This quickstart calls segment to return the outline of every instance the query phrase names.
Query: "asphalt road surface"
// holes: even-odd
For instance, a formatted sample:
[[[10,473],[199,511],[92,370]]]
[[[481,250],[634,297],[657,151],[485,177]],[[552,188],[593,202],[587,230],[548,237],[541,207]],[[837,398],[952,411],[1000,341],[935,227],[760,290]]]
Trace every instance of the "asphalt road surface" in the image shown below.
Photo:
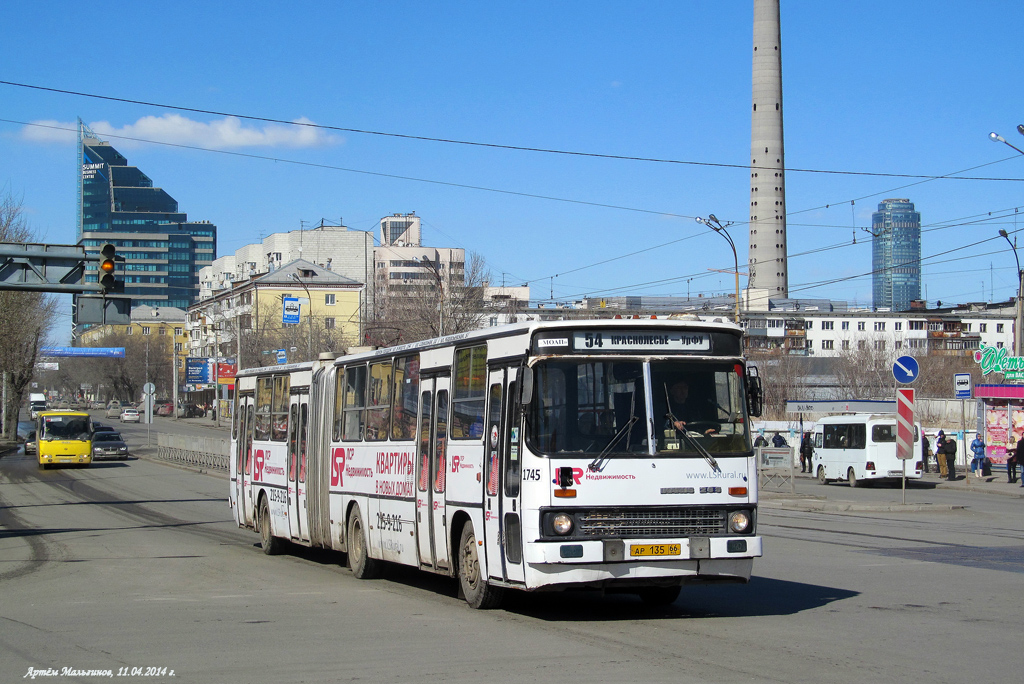
[[[19,451],[0,458],[0,682],[37,680],[94,682],[112,678],[173,682],[691,682],[990,682],[1019,680],[1024,559],[1024,499],[965,490],[916,486],[907,495],[919,505],[899,511],[900,490],[858,489],[801,482],[800,489],[825,501],[857,500],[857,511],[811,510],[790,499],[766,500],[758,520],[766,548],[749,585],[690,587],[668,608],[650,610],[633,596],[582,592],[513,595],[499,611],[474,611],[456,596],[455,581],[392,566],[381,581],[358,581],[344,566],[344,556],[298,549],[285,556],[264,557],[254,533],[237,529],[229,518],[226,479],[140,458],[77,469],[41,470]],[[130,427],[134,440],[146,432]]]

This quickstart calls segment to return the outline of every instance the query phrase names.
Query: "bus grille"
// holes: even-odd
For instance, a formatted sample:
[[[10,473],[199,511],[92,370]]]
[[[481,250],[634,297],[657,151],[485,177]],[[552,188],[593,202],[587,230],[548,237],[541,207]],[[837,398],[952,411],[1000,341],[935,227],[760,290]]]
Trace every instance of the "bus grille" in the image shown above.
[[[593,509],[582,512],[576,516],[579,535],[589,537],[647,537],[705,535],[726,534],[726,513],[724,509],[696,507],[681,508],[609,509]]]

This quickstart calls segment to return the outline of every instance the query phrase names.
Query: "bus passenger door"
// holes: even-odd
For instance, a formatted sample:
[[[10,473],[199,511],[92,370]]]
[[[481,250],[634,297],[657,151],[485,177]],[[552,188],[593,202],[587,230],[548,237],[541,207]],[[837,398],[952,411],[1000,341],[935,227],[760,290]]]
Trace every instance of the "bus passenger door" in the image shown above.
[[[254,409],[253,404],[254,399],[252,395],[242,397],[239,403],[239,412],[236,418],[239,422],[238,438],[236,444],[236,468],[237,472],[236,487],[236,502],[240,524],[252,526],[253,520],[253,504],[251,497],[253,422]]]
[[[450,567],[448,548],[445,501],[447,466],[449,378],[422,379],[417,437],[417,500],[416,531],[420,565],[443,571]]]
[[[291,405],[289,410],[288,459],[288,514],[291,539],[309,541],[309,534],[306,505],[306,452],[307,436],[308,394],[300,394],[291,396]]]
[[[500,477],[501,503],[499,509],[500,515],[500,535],[505,578],[513,582],[525,582],[525,572],[523,560],[523,530],[521,514],[521,462],[524,439],[521,430],[521,408],[518,403],[518,368],[509,368],[506,375],[507,381],[502,415],[501,440],[503,447],[500,457],[501,472]]]

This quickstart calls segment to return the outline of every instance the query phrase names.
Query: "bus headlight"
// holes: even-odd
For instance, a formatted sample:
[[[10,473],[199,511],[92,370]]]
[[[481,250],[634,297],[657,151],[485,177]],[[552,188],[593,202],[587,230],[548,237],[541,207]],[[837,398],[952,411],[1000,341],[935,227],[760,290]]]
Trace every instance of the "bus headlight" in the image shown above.
[[[558,513],[552,517],[551,522],[553,530],[556,534],[564,536],[570,534],[573,529],[573,521],[570,515],[563,513]]]
[[[738,510],[730,513],[729,518],[729,528],[731,532],[739,534],[745,533],[750,529],[751,523],[751,518],[749,512],[744,510]]]

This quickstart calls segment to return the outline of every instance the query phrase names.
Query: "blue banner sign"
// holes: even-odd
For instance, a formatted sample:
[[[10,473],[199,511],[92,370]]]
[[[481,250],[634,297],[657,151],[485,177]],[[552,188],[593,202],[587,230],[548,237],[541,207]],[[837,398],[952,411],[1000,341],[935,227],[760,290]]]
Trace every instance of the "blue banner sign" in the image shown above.
[[[121,358],[125,358],[125,348],[71,347],[41,347],[39,354],[42,357],[92,357]]]
[[[185,376],[185,384],[204,384],[212,382],[212,364],[211,359],[206,358],[186,357]]]
[[[298,298],[285,297],[283,300],[283,312],[282,323],[298,325],[300,321],[300,304]]]

